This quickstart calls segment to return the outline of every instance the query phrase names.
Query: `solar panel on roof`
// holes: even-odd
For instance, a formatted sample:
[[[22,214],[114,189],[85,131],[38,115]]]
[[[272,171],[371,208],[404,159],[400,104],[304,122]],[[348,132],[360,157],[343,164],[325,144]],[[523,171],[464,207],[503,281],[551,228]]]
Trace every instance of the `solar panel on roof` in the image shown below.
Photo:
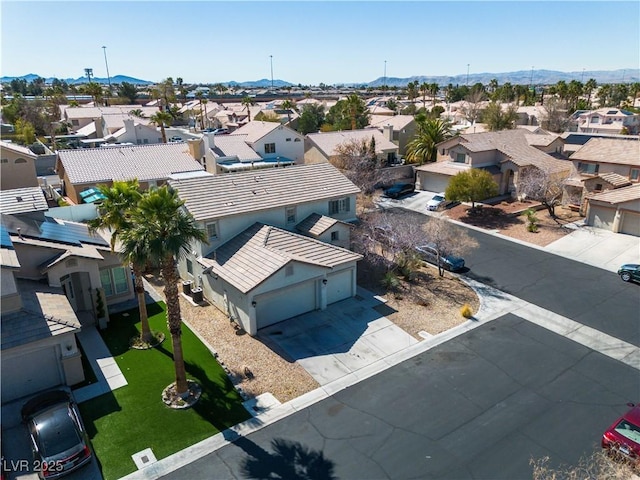
[[[64,225],[51,222],[43,222],[40,226],[41,238],[43,239],[76,245],[81,245],[81,243],[85,243],[103,246],[110,246],[107,242],[99,236],[90,233],[87,227],[83,225],[65,224]]]
[[[8,232],[4,225],[0,225],[0,247],[6,248],[13,249],[13,245]]]

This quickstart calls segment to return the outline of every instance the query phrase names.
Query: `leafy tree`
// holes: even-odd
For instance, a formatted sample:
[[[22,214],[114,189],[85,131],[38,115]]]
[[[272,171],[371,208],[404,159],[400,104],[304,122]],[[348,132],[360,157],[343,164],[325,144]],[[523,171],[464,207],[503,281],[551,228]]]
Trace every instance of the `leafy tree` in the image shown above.
[[[394,114],[395,114],[398,108],[398,103],[393,99],[389,99],[386,103],[385,107],[394,112]]]
[[[502,109],[502,106],[497,102],[491,102],[484,111],[482,117],[483,121],[488,127],[490,131],[497,131],[509,129],[514,129],[516,125],[517,115],[517,110],[516,106],[512,104],[507,107],[506,111]]]
[[[369,119],[366,107],[364,101],[356,94],[352,94],[346,99],[340,100],[333,106],[329,110],[326,116],[326,121],[331,125],[333,130],[352,130],[365,128],[369,124]]]
[[[176,97],[173,79],[170,77],[168,77],[159,84],[158,83],[157,89],[158,95],[161,102],[161,109],[166,109],[168,110],[170,106],[176,102]],[[172,114],[172,118],[174,118]]]
[[[461,172],[452,177],[446,190],[445,195],[448,200],[452,201],[471,202],[472,204],[471,210],[475,211],[475,203],[480,201],[497,195],[498,191],[498,186],[489,172],[485,170],[474,168]]]
[[[248,120],[250,123],[251,119],[250,107],[256,104],[252,97],[247,95],[242,100],[242,105],[246,108],[247,112]]]
[[[61,86],[56,87],[50,87],[44,91],[45,101],[42,111],[42,115],[45,127],[50,136],[53,149],[56,150],[56,133],[59,126],[61,117],[60,106],[67,102]]]
[[[139,244],[149,257],[159,262],[165,283],[164,292],[167,304],[167,325],[172,338],[176,393],[184,398],[189,393],[181,339],[182,322],[178,286],[179,276],[177,268],[177,262],[194,241],[206,242],[207,238],[206,232],[199,228],[193,216],[183,209],[184,202],[179,199],[176,192],[165,185],[145,193],[139,202],[131,217],[133,227],[122,233],[123,244]]]
[[[439,119],[433,120],[426,120],[418,122],[418,127],[416,135],[407,145],[407,158],[409,162],[421,164],[431,162],[435,162],[437,158],[437,144],[452,136],[451,125],[449,122]]]
[[[165,125],[168,126],[171,124],[172,118],[170,114],[163,111],[159,111],[149,117],[150,122],[160,127],[161,131],[162,139],[163,143],[167,143],[167,139],[165,129]]]
[[[134,84],[127,82],[122,82],[117,88],[117,92],[119,96],[127,99],[131,104],[135,104],[138,94],[137,88]]]
[[[445,108],[440,105],[437,105],[433,107],[429,113],[428,117],[432,119],[436,119],[440,118],[441,114],[445,112]]]
[[[321,104],[307,104],[303,106],[299,119],[298,117],[298,131],[303,135],[310,133],[314,133],[319,131],[320,127],[325,121],[324,106]]]
[[[18,118],[15,123],[15,129],[16,133],[25,145],[29,145],[35,142],[36,138],[34,125],[28,121]]]
[[[27,94],[27,81],[24,79],[13,79],[10,83],[11,89],[14,94],[28,95]]]
[[[264,111],[260,111],[254,118],[255,121],[261,121],[277,123],[281,123],[281,119],[280,118],[275,112],[271,111],[269,111],[265,113]]]
[[[116,243],[123,234],[128,241],[123,243],[120,252],[125,261],[132,266],[134,277],[134,283],[141,323],[141,340],[148,344],[153,338],[149,324],[146,306],[145,291],[143,283],[143,271],[149,260],[148,254],[143,244],[126,237],[125,233],[133,227],[132,216],[142,196],[139,190],[139,185],[137,179],[127,181],[114,181],[112,185],[99,185],[98,189],[105,197],[98,209],[100,215],[96,219],[89,221],[89,228],[94,231],[103,228],[111,231],[111,252],[115,251]]]

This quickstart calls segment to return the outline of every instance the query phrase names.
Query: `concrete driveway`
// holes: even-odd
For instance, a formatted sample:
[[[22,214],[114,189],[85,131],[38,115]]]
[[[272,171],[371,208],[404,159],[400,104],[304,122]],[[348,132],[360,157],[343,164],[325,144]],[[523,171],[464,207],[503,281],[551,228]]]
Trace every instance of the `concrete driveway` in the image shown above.
[[[260,330],[259,335],[260,339],[285,358],[299,363],[320,385],[324,385],[370,365],[419,342],[373,308],[384,311],[384,303],[365,290],[358,288],[358,296],[330,305],[325,311],[314,311],[276,324]]]

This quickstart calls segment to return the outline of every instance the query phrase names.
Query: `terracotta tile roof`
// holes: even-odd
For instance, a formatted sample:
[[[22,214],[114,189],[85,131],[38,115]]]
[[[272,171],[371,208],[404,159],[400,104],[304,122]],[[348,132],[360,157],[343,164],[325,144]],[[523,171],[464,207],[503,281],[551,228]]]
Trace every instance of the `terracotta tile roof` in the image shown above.
[[[333,218],[315,213],[313,213],[296,225],[296,230],[304,234],[309,234],[315,236],[321,235],[338,223],[345,223]]]
[[[598,175],[599,178],[609,183],[615,187],[618,188],[630,185],[632,183],[628,178],[613,172],[603,173]]]
[[[283,168],[276,168],[182,180],[169,180],[169,184],[178,191],[179,197],[185,201],[185,205],[195,219],[199,221],[292,205],[344,197],[358,193],[359,189],[338,170],[328,163],[309,165],[299,165]]]
[[[636,166],[640,166],[640,141],[621,140],[608,138],[590,138],[584,145],[571,155],[571,161],[587,161]]]
[[[6,190],[0,190],[0,213],[7,214],[14,214],[49,210],[42,188],[38,187],[29,187]]]
[[[375,140],[376,148],[376,153],[380,154],[389,151],[397,151],[398,146],[386,139],[380,131],[376,129],[369,128],[369,129],[339,131],[335,132],[325,132],[309,134],[305,137],[314,144],[328,157],[337,155],[336,147],[352,140],[370,142],[372,136]]]
[[[141,181],[164,179],[168,178],[171,174],[188,171],[204,170],[203,166],[190,155],[187,143],[176,143],[174,144],[162,144],[67,150],[59,150],[59,160],[62,164],[71,182],[75,184],[107,182],[113,180],[122,180],[137,179]]]
[[[614,205],[634,201],[640,200],[640,183],[625,187],[609,190],[589,197],[591,201],[607,203]]]
[[[260,223],[256,223],[219,248],[201,261],[204,265],[212,267],[214,273],[219,275],[242,292],[247,293],[267,279],[290,262],[301,262],[332,269],[342,264],[359,260],[362,256],[340,247]]]

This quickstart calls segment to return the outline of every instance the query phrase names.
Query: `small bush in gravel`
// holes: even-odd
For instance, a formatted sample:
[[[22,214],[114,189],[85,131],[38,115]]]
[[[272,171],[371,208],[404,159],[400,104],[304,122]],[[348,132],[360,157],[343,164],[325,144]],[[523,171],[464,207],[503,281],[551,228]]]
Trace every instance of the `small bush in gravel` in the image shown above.
[[[466,304],[461,307],[460,312],[463,317],[468,319],[472,317],[473,316],[473,312],[471,308],[468,304]]]
[[[381,284],[388,290],[394,291],[398,289],[400,285],[400,281],[397,275],[392,271],[388,271],[381,280]]]

